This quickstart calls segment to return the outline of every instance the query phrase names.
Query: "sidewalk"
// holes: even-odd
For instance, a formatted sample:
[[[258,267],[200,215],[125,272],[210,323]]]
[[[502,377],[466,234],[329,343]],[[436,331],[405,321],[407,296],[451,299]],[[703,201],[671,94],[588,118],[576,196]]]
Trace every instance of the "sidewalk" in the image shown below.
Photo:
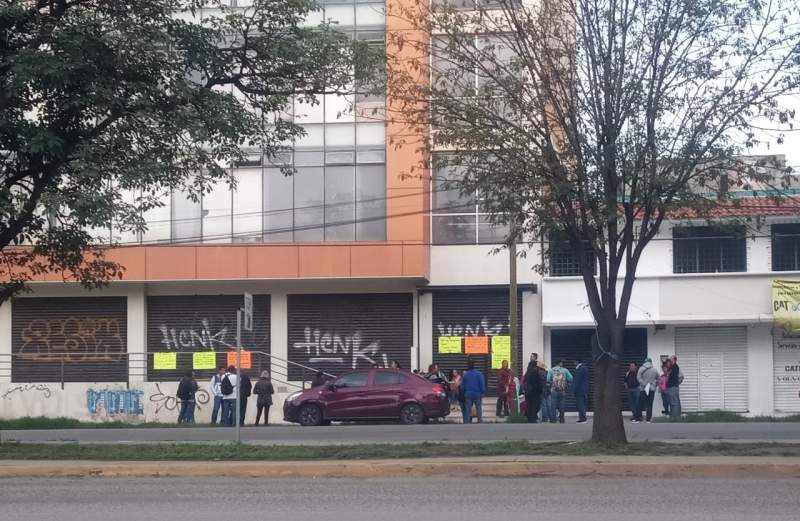
[[[645,457],[638,456],[555,457],[520,456],[516,457],[500,457],[304,462],[173,462],[19,461],[0,460],[0,478],[129,477],[159,477],[300,478],[365,478],[454,477],[628,477],[655,478],[800,479],[800,458],[772,457]]]

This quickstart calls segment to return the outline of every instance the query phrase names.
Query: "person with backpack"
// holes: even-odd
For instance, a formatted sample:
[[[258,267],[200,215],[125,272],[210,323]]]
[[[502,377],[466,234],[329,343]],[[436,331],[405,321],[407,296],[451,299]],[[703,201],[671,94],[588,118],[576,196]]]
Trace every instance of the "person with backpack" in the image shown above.
[[[559,423],[565,423],[565,398],[573,378],[572,374],[565,368],[563,367],[564,361],[560,359],[556,364],[547,374],[547,381],[550,385],[551,392],[552,410],[551,423],[556,423],[556,414]]]
[[[259,379],[255,385],[253,392],[257,397],[257,413],[255,421],[255,425],[258,426],[262,413],[264,413],[264,426],[268,425],[269,410],[273,403],[272,396],[274,393],[274,388],[271,382],[270,373],[265,370],[261,374]]]
[[[683,383],[684,377],[677,362],[677,357],[673,355],[670,360],[670,369],[667,384],[667,392],[670,403],[670,419],[680,419],[681,415],[681,404],[680,399],[679,386]]]
[[[536,362],[532,359],[528,365],[524,378],[524,390],[526,409],[526,414],[528,423],[537,423],[537,418],[541,405],[544,388],[544,384],[540,370]]]
[[[195,397],[199,387],[194,377],[194,374],[191,370],[186,372],[185,376],[180,380],[177,391],[176,396],[180,404],[180,408],[177,423],[194,423]]]
[[[216,425],[218,416],[222,419],[223,417],[219,415],[221,411],[222,403],[222,397],[223,395],[220,388],[221,381],[225,374],[225,367],[219,367],[217,373],[211,378],[210,385],[211,396],[213,397],[213,406],[211,420],[212,425]],[[224,424],[224,421],[220,422]]]
[[[651,424],[653,403],[656,389],[659,384],[659,375],[657,369],[653,367],[652,358],[647,358],[641,368],[638,370],[637,377],[641,390],[640,401],[640,411],[643,409],[646,413],[646,422]]]
[[[543,384],[543,390],[541,404],[541,423],[549,423],[553,417],[552,413],[551,384],[547,380],[548,369],[544,363],[538,361],[537,366],[540,373],[540,377]]]
[[[246,414],[248,398],[251,396],[253,387],[250,378],[245,374],[241,374],[240,390],[241,394],[240,401],[240,425],[244,425]]]
[[[496,410],[496,417],[500,418],[509,416],[509,397],[512,391],[511,390],[513,383],[513,377],[509,367],[508,361],[502,360],[501,369],[498,370],[496,388],[498,399],[497,397]]]
[[[585,362],[581,361],[576,366],[573,384],[573,393],[575,397],[578,414],[578,419],[576,423],[587,423],[587,414],[589,391],[589,369]]]
[[[238,379],[235,366],[229,366],[227,371],[224,375],[220,384],[220,389],[222,393],[222,417],[224,425],[231,427],[235,426],[236,393],[238,390]]]
[[[641,422],[641,416],[639,402],[640,393],[641,391],[638,379],[638,370],[635,363],[630,363],[629,368],[624,377],[624,382],[632,415],[631,422],[633,423],[637,423]]]
[[[486,385],[484,376],[480,371],[476,369],[474,360],[470,359],[468,362],[468,370],[463,374],[461,386],[465,397],[465,403],[464,422],[468,424],[472,424],[472,417],[471,412],[474,405],[476,408],[477,422],[482,424],[482,398],[486,392]]]
[[[670,360],[667,359],[662,362],[662,372],[659,378],[659,389],[662,400],[662,416],[670,416],[670,407],[668,391],[668,382],[670,366]]]

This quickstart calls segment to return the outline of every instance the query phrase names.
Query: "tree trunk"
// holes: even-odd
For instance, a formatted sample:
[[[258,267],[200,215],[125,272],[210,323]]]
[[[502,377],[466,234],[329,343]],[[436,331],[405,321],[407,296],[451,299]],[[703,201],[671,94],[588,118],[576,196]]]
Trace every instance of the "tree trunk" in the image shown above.
[[[622,412],[619,371],[619,362],[600,352],[599,360],[597,354],[592,369],[595,374],[593,394],[594,416],[593,420],[592,441],[606,445],[615,445],[627,443]],[[624,328],[621,333],[608,335],[608,342],[600,343],[605,351],[613,353],[622,353],[623,348]]]

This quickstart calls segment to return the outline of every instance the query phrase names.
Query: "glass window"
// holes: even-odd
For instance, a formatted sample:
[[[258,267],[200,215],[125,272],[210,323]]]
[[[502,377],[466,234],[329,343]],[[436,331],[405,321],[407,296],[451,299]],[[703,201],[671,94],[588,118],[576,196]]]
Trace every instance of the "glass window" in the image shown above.
[[[325,97],[325,123],[340,123],[353,122],[355,117],[353,109],[354,105],[354,99],[352,95],[327,94]]]
[[[514,39],[496,35],[480,37],[478,44],[481,54],[482,63],[480,68],[481,72],[478,76],[478,87],[485,87],[488,92],[497,95],[498,93],[498,85],[502,83],[504,77],[514,77],[518,75],[513,69],[513,64],[514,52],[508,43]]]
[[[296,122],[301,124],[306,123],[320,123],[324,122],[325,116],[324,106],[322,97],[307,99],[304,98],[295,100],[294,105],[294,117]]]
[[[159,242],[168,242],[171,238],[171,214],[172,210],[171,205],[171,194],[167,192],[161,196],[162,206],[149,209],[143,215],[147,228],[143,233],[142,241],[146,243]]]
[[[772,241],[772,271],[800,271],[800,223],[792,223],[790,224],[774,224],[771,227]]]
[[[234,176],[236,180],[236,188],[233,194],[233,232],[236,239],[255,237],[261,238],[263,221],[262,216],[262,199],[263,195],[262,182],[262,168],[248,168],[234,170]]]
[[[340,124],[334,124],[328,123],[326,126],[326,132],[325,136],[326,142],[326,146],[331,147],[353,147],[355,142],[355,124],[350,123]]]
[[[200,201],[192,201],[187,191],[175,191],[172,196],[172,241],[200,241],[202,232],[201,211],[201,206]]]
[[[402,373],[395,371],[379,371],[374,374],[373,381],[373,385],[394,385],[403,384],[408,380]]]
[[[476,215],[464,215],[438,216],[434,215],[432,218],[432,228],[433,242],[436,244],[475,244],[477,239],[476,232]]]
[[[368,379],[368,372],[353,372],[355,373],[350,373],[338,378],[335,382],[336,387],[341,388],[362,387],[367,385]]]
[[[297,167],[294,177],[294,225],[295,229],[294,240],[300,242],[320,242],[324,240],[324,167]]]
[[[386,128],[384,122],[378,122],[376,123],[360,123],[357,125],[356,144],[359,145],[383,145],[386,141]]]
[[[502,244],[506,242],[509,232],[509,226],[493,224],[488,216],[480,215],[478,221],[478,244]]]
[[[433,50],[432,69],[432,81],[434,90],[440,90],[449,92],[455,95],[464,95],[475,92],[476,84],[476,76],[475,71],[467,68],[470,60],[465,60],[462,54],[449,48],[449,41],[443,37],[434,37],[432,41]]]
[[[386,239],[386,178],[385,165],[357,165],[356,170],[356,240],[380,241]]]
[[[232,234],[232,195],[229,184],[226,180],[218,180],[212,187],[210,191],[203,194],[202,203],[202,210],[203,220],[202,222],[203,242],[230,242]]]
[[[735,226],[722,228],[710,226],[699,226],[697,227],[677,227],[673,229],[673,273],[704,273],[727,272],[741,272],[746,271],[746,242],[744,226]]]
[[[112,240],[120,244],[137,244],[139,241],[139,232],[130,228],[132,223],[125,223],[118,221],[112,225]],[[126,209],[126,213],[129,211],[134,211],[134,207],[140,210],[139,201],[140,192],[137,190],[120,190],[121,203],[132,208]],[[137,214],[142,213],[138,210]]]
[[[318,124],[304,124],[302,125],[305,135],[297,137],[295,144],[296,147],[313,147],[322,148],[324,145],[324,125]]]
[[[476,204],[474,196],[463,196],[457,183],[463,178],[463,172],[458,165],[448,165],[446,166],[434,167],[433,182],[433,213],[474,213]]]
[[[582,271],[580,263],[579,254],[574,251],[566,236],[559,232],[549,233],[548,255],[550,264],[550,275],[555,277],[568,276],[582,276]],[[593,273],[596,273],[596,266],[595,257],[591,247],[588,243],[582,255],[585,255],[584,262],[591,264]]]
[[[355,26],[355,17],[354,6],[351,2],[349,5],[326,5],[325,10],[325,17],[334,21],[340,26]]]
[[[267,168],[264,173],[264,209],[263,230],[265,242],[293,242],[293,176],[286,176],[279,168]]]
[[[368,3],[370,4],[357,5],[355,16],[356,22],[360,27],[367,26],[381,26],[385,24],[385,7],[384,3]]]
[[[355,174],[353,166],[338,166],[325,168],[325,240],[332,241],[351,241],[355,239]]]

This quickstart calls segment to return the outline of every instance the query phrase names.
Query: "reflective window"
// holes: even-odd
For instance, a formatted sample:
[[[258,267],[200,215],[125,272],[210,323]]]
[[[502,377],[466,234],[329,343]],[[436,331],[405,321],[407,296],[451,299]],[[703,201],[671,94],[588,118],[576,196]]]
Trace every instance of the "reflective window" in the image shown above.
[[[325,200],[324,187],[324,177],[325,169],[321,167],[297,167],[297,172],[293,175],[294,185],[294,242],[319,242],[324,240],[324,204]]]
[[[172,196],[172,240],[182,242],[199,242],[202,237],[201,204],[199,200],[193,201],[187,192],[181,191],[175,191]]]
[[[233,234],[235,242],[241,242],[260,241],[262,234],[262,199],[263,195],[262,184],[262,168],[254,168],[238,169],[234,171],[234,177],[236,181],[236,188],[233,194]]]
[[[395,385],[404,384],[407,379],[402,373],[395,371],[379,371],[374,374],[373,379],[373,385]]]
[[[232,195],[229,184],[226,180],[218,180],[213,186],[210,191],[203,194],[202,201],[202,228],[203,242],[230,242],[232,235]]]
[[[344,388],[361,387],[366,386],[368,381],[368,372],[356,372],[354,373],[347,374],[339,378],[335,381],[335,385],[340,388]]]
[[[351,241],[355,239],[355,166],[332,166],[325,169],[325,241]]]

